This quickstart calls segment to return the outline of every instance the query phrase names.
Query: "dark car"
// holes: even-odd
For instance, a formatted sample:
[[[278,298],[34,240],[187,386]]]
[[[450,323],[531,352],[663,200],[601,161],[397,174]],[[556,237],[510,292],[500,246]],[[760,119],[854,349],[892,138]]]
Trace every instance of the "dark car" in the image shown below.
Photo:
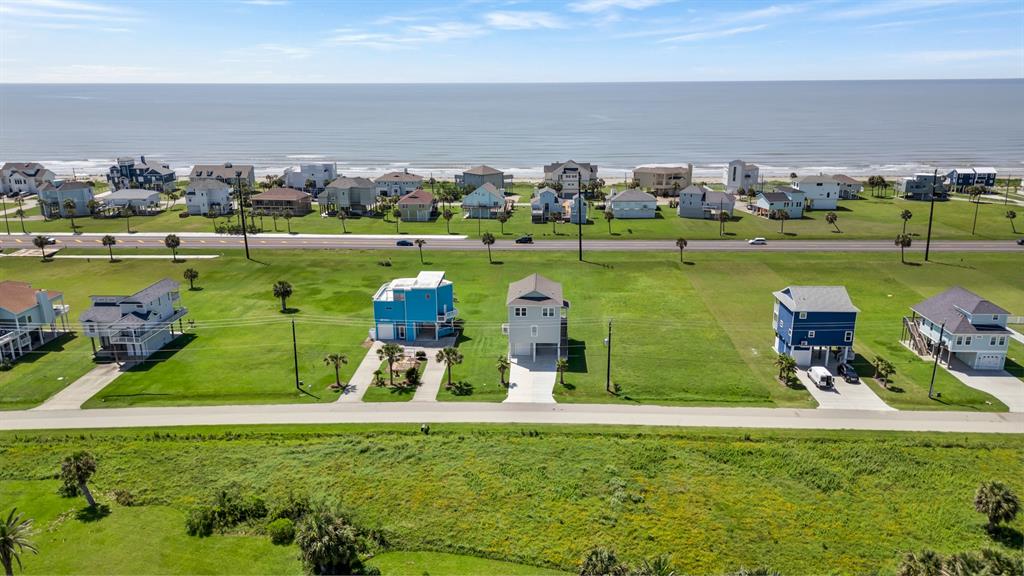
[[[843,377],[846,382],[855,383],[859,381],[859,378],[853,366],[847,363],[839,364],[837,371],[839,375]]]
[[[533,240],[532,236],[528,235],[526,235],[515,239],[515,243],[520,244],[532,244]]]
[[[1019,238],[1021,239],[1017,239],[1016,243],[1019,245],[1020,245],[1024,246],[1024,238]]]
[[[409,247],[414,245],[414,243],[410,240],[404,240],[404,239],[396,242],[397,247],[398,246],[402,246]]]

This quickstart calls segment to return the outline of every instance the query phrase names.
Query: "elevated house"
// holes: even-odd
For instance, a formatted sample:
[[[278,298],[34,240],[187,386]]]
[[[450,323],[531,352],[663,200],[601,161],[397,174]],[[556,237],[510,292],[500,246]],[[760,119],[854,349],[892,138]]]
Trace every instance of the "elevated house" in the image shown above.
[[[69,331],[66,318],[69,308],[64,302],[62,293],[34,288],[28,283],[11,280],[2,280],[0,284],[0,364],[10,363],[61,335]]]
[[[724,171],[723,182],[727,192],[735,192],[740,189],[748,190],[758,185],[759,177],[759,167],[754,164],[745,162],[741,160],[734,160],[727,165]]]
[[[896,193],[904,199],[931,201],[934,194],[935,200],[946,200],[948,197],[948,187],[945,181],[945,176],[941,175],[937,176],[931,173],[919,173],[911,177],[905,177],[898,180],[896,184]]]
[[[844,286],[790,286],[774,293],[773,327],[775,334],[774,351],[791,356],[801,368],[816,365],[828,366],[831,362],[840,363],[854,359],[853,348],[857,315],[859,311],[853,304]]]
[[[851,177],[841,174],[832,176],[839,184],[840,199],[859,199],[864,189],[863,183]]]
[[[92,182],[84,181],[55,181],[46,183],[40,187],[38,194],[39,205],[44,218],[56,218],[73,216],[78,217],[89,216],[91,212],[90,203],[94,198]],[[73,209],[69,209],[64,205],[67,200],[73,201],[74,205]]]
[[[580,191],[593,180],[597,179],[598,166],[596,164],[571,161],[553,163],[544,166],[544,178],[545,182],[561,184],[562,188],[559,193],[561,197],[568,198]]]
[[[421,340],[431,341],[454,335],[454,324],[457,313],[454,303],[453,283],[444,278],[444,271],[422,271],[414,278],[398,278],[384,284],[373,295],[374,326],[370,331],[370,338],[376,340],[396,340],[410,342]]]
[[[455,176],[456,184],[463,187],[476,189],[485,184],[490,184],[502,194],[505,189],[510,187],[512,183],[512,175],[506,175],[501,171],[492,167],[483,165],[470,168]]]
[[[129,209],[136,214],[144,214],[156,212],[161,210],[161,199],[160,192],[151,189],[133,188],[124,188],[113,192],[101,197],[101,201],[105,208]]]
[[[638,188],[655,194],[659,196],[677,196],[680,191],[692,185],[693,164],[673,166],[641,166],[633,169],[633,178]]]
[[[955,168],[946,174],[946,181],[951,189],[956,192],[963,192],[971,186],[983,186],[989,188],[994,187],[996,183],[997,171],[991,167],[973,167],[969,168]]]
[[[37,193],[44,184],[52,183],[56,177],[54,173],[38,162],[5,162],[0,169],[0,195],[11,196],[22,196]]]
[[[557,358],[565,358],[568,354],[567,315],[570,305],[564,298],[561,284],[538,274],[533,274],[509,285],[506,299],[508,322],[502,326],[502,332],[509,337],[509,356],[528,356],[535,361],[538,355],[553,355]]]
[[[719,213],[725,212],[731,218],[735,207],[736,197],[730,193],[716,191],[704,185],[693,184],[679,192],[679,202],[677,210],[678,215],[683,218],[700,219],[717,219]]]
[[[544,223],[550,220],[561,220],[563,217],[563,202],[556,191],[546,186],[535,191],[531,199],[531,218],[533,223]]]
[[[804,193],[804,210],[835,210],[838,206],[838,201],[841,195],[842,186],[840,182],[831,175],[820,174],[813,176],[806,176],[793,182],[792,187]]]
[[[568,214],[568,221],[572,224],[588,224],[588,201],[582,195],[578,193],[571,198],[562,201],[562,213],[564,218]]]
[[[378,197],[375,183],[367,178],[357,177],[340,177],[327,184],[319,199],[320,209],[335,213],[339,210],[346,210],[351,213],[361,215],[369,212],[376,202]]]
[[[434,195],[429,191],[422,189],[418,189],[398,199],[397,205],[403,221],[410,221],[423,222],[433,220],[436,216],[436,207]]]
[[[174,171],[166,164],[147,162],[145,156],[140,156],[138,163],[131,157],[118,157],[116,165],[110,167],[107,174],[107,180],[112,190],[117,190],[129,188],[141,188],[168,192],[174,190],[176,186],[176,176]]]
[[[297,168],[293,166],[285,169],[283,175],[284,186],[312,193],[315,198],[326,188],[327,184],[334,180],[338,177],[335,164],[331,163],[311,163],[309,164],[302,164]],[[306,183],[311,182],[312,186],[307,189]]]
[[[222,164],[212,165],[202,164],[193,166],[189,176],[190,183],[195,183],[201,180],[215,180],[226,183],[232,186],[237,186],[239,182],[248,186],[251,190],[255,185],[255,174],[254,167],[250,165],[235,164],[227,162]]]
[[[964,288],[955,286],[933,297],[911,306],[912,315],[903,319],[902,340],[918,354],[936,356],[947,365],[954,357],[973,370],[1003,370],[1011,334],[1007,327],[1010,312]]]
[[[785,213],[789,219],[799,219],[803,217],[804,203],[804,194],[800,190],[787,186],[780,186],[771,192],[762,192],[757,195],[753,210],[756,215],[772,219],[777,218],[779,213]]]
[[[289,214],[296,216],[304,216],[312,211],[312,204],[311,195],[302,191],[289,188],[275,187],[250,197],[253,213],[258,215]]]
[[[188,313],[187,309],[178,305],[180,301],[179,283],[168,279],[163,279],[129,296],[90,296],[92,306],[78,317],[85,335],[90,337],[95,358],[99,360],[113,360],[119,362],[136,362],[145,360],[176,337],[174,327],[178,323],[178,334],[183,333],[181,319]]]
[[[463,197],[461,207],[465,217],[477,219],[492,219],[505,210],[505,199],[497,187],[490,182],[486,182],[470,193]]]
[[[376,190],[379,195],[393,197],[400,197],[412,192],[422,187],[423,177],[412,173],[406,169],[402,171],[389,172],[375,179]]]
[[[616,219],[644,219],[657,218],[657,200],[655,196],[641,190],[634,188],[623,190],[612,194],[608,200],[608,208]]]
[[[232,213],[233,209],[232,197],[233,189],[229,184],[215,179],[203,179],[198,181],[189,183],[185,195],[186,207],[189,214],[207,216],[219,216]]]

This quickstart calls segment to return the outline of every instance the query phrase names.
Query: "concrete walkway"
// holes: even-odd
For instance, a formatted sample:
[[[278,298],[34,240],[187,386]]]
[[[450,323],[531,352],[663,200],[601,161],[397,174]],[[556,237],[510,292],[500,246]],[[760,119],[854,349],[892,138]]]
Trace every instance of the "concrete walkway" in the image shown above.
[[[422,375],[422,381],[420,386],[416,391],[411,401],[416,402],[436,402],[437,398],[446,370],[446,365],[442,362],[436,361],[436,355],[437,349],[424,349],[427,353],[427,364]]]
[[[962,362],[954,358],[950,366],[946,366],[947,371],[967,386],[988,393],[1006,404],[1010,412],[1024,412],[1024,382],[1004,370],[975,370],[968,367]]]
[[[49,398],[42,404],[31,410],[38,411],[71,410],[79,410],[84,403],[98,393],[120,375],[120,367],[117,363],[99,364],[77,380]]]
[[[508,392],[505,403],[554,403],[553,390],[556,379],[556,358],[553,354],[539,357],[535,361],[525,356],[510,356],[510,370]]]
[[[820,388],[812,383],[805,370],[799,369],[797,373],[797,377],[819,404],[818,409],[839,410],[863,410],[894,411],[896,410],[880,399],[870,387],[862,381],[858,383],[848,383],[841,377],[834,375],[834,387],[826,389]]]
[[[372,385],[373,377],[373,373],[379,368],[381,361],[377,355],[377,351],[383,346],[383,342],[375,341],[369,349],[357,368],[344,392],[341,393],[336,401],[340,403],[360,402],[367,389]]]
[[[1022,334],[1018,331],[1012,328],[1007,327],[1011,334],[1011,337],[1019,342],[1024,343],[1024,334]]]

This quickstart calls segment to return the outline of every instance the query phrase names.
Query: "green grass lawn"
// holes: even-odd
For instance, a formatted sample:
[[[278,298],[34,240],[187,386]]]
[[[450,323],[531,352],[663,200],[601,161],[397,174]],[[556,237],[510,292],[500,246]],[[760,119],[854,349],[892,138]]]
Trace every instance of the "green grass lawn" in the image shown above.
[[[185,535],[184,516],[190,507],[233,485],[271,500],[291,490],[336,503],[361,526],[381,532],[392,550],[444,552],[572,571],[586,550],[599,545],[614,547],[626,562],[670,552],[679,573],[719,574],[745,566],[770,566],[786,574],[891,573],[903,552],[932,548],[942,553],[991,547],[1013,552],[989,538],[971,501],[981,481],[1000,480],[1020,495],[1024,490],[1024,437],[887,433],[566,427],[435,425],[427,436],[415,426],[285,426],[0,433],[0,501],[37,520],[40,555],[26,557],[26,573],[297,573],[294,547],[272,546],[265,535],[252,532],[194,538]],[[101,503],[111,503],[114,489],[132,493],[135,507],[112,506],[111,515],[88,523],[75,518],[85,501],[57,497],[55,475],[62,457],[81,448],[91,450],[99,464],[92,486]],[[521,571],[476,560],[403,554],[378,558],[403,573],[414,565],[418,573]],[[1020,516],[1010,529],[1024,529]]]
[[[789,284],[843,283],[860,311],[855,350],[868,361],[881,354],[897,365],[893,388],[881,394],[894,407],[921,409],[1006,410],[995,398],[964,386],[942,370],[937,380],[942,402],[926,398],[931,369],[898,343],[901,318],[911,304],[959,283],[1013,311],[1024,309],[1016,254],[940,254],[927,266],[900,265],[895,253],[828,254],[798,253],[691,253],[682,265],[672,253],[599,253],[581,265],[569,254],[501,253],[502,264],[487,264],[486,253],[428,252],[423,267],[414,251],[257,251],[258,263],[245,261],[237,251],[225,251],[223,258],[176,263],[160,260],[103,261],[59,260],[44,264],[32,258],[5,258],[0,263],[3,275],[63,292],[75,318],[88,306],[88,295],[130,293],[164,277],[179,279],[186,266],[201,272],[196,291],[182,290],[182,302],[196,326],[149,362],[122,375],[88,403],[88,407],[334,401],[334,370],[322,364],[325,355],[336,351],[350,356],[341,378],[347,382],[365,354],[373,292],[388,279],[414,275],[422,269],[441,269],[452,280],[465,332],[458,345],[466,360],[454,368],[453,380],[469,382],[473,394],[461,396],[442,390],[440,400],[501,400],[505,396],[495,365],[508,346],[499,329],[506,315],[504,300],[508,283],[536,271],[562,282],[570,302],[570,365],[565,387],[556,384],[556,399],[563,402],[612,402],[701,405],[814,406],[809,393],[779,384],[774,377],[771,325],[772,292]],[[36,403],[91,368],[90,346],[84,337],[75,337],[59,353],[41,354],[0,374],[0,397],[7,407],[22,407]],[[606,350],[602,342],[610,319],[614,321],[613,379],[623,390],[618,398],[604,393]],[[288,301],[295,314],[282,314],[270,288],[277,279],[292,282],[296,294]],[[300,377],[314,397],[295,391],[290,320],[297,325]],[[391,257],[392,267],[376,265],[384,257]],[[374,392],[370,399],[389,399],[388,394]]]
[[[388,552],[374,556],[367,564],[378,568],[384,576],[422,576],[426,574],[433,576],[495,575],[508,576],[567,576],[569,572],[470,556],[435,552]]]

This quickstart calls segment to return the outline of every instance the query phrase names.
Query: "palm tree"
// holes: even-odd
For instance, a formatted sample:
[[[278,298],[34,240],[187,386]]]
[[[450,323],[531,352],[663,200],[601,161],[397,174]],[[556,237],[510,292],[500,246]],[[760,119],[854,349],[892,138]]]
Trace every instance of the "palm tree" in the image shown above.
[[[564,377],[565,372],[568,370],[569,366],[567,359],[559,357],[556,362],[556,371],[558,372],[559,376],[560,385],[564,387],[565,386]]]
[[[725,232],[725,224],[729,219],[730,217],[728,212],[724,210],[719,210],[717,218],[720,225],[720,236],[724,236]]]
[[[421,265],[424,264],[423,255],[423,247],[426,243],[426,241],[422,239],[417,239],[413,242],[417,247],[419,251],[419,256],[421,261]]]
[[[485,232],[481,238],[482,243],[487,247],[489,263],[493,263],[491,255],[491,247],[495,242],[496,240],[493,234],[489,232]]]
[[[604,213],[604,218],[608,225],[608,231],[611,236],[611,224],[615,217],[614,213],[611,209],[607,209]]]
[[[96,470],[96,462],[92,455],[85,451],[79,451],[65,458],[61,464],[60,477],[66,489],[73,493],[77,491],[85,497],[90,507],[94,507],[96,503],[88,487],[88,482]]]
[[[941,557],[935,551],[925,549],[919,553],[907,553],[903,558],[897,572],[897,576],[941,576],[944,574]]]
[[[1017,212],[1013,210],[1009,210],[1005,212],[1005,217],[1010,221],[1012,229],[1014,234],[1016,234],[1015,224],[1014,221],[1017,216]]]
[[[683,253],[688,244],[687,240],[681,237],[676,239],[675,244],[679,251],[679,256],[680,262],[683,262]]]
[[[388,365],[389,387],[394,387],[393,372],[393,367],[395,362],[403,356],[404,350],[400,345],[393,343],[387,343],[377,350],[378,357],[383,361],[387,361]]]
[[[463,356],[455,347],[445,347],[437,352],[435,359],[436,361],[444,363],[447,369],[447,382],[446,389],[452,389],[452,370],[454,365],[462,364]]]
[[[876,379],[880,380],[884,388],[887,388],[890,381],[890,377],[896,372],[895,367],[892,363],[883,357],[877,356],[874,362],[875,375]]]
[[[47,237],[40,235],[38,235],[33,238],[33,244],[41,250],[43,262],[47,259],[47,255],[45,251],[45,247],[48,243]]]
[[[324,365],[331,366],[334,368],[336,378],[335,383],[335,388],[341,388],[342,386],[340,380],[340,367],[348,363],[347,355],[342,353],[331,353],[326,355],[323,359]]]
[[[895,239],[894,244],[901,248],[901,263],[905,263],[905,249],[911,247],[912,243],[912,239],[910,235],[906,234],[899,234]]]
[[[789,213],[784,210],[776,210],[774,214],[775,218],[780,221],[780,234],[784,234],[784,225],[785,221],[789,219]]]
[[[128,234],[132,233],[130,224],[131,210],[129,206],[123,206],[121,209],[121,214],[126,220],[126,226]]]
[[[337,217],[340,221],[342,225],[343,230],[343,234],[347,234],[346,221],[348,217],[348,211],[344,208],[340,208],[338,211]]]
[[[112,235],[104,235],[101,240],[102,245],[108,248],[108,251],[110,262],[114,262],[112,254],[112,248],[117,242],[116,238]]]
[[[25,212],[20,206],[15,212],[15,215],[19,218],[21,226],[22,232],[23,234],[27,234],[24,222]]]
[[[184,278],[189,282],[190,286],[190,290],[195,290],[194,283],[199,277],[199,272],[193,268],[187,268],[183,274]]]
[[[290,223],[294,215],[292,211],[285,209],[283,216],[286,221],[287,225],[288,234],[292,234],[292,231]]]
[[[76,230],[75,220],[74,222],[75,213],[77,206],[74,200],[68,198],[63,201],[63,209],[70,219],[72,231]]]
[[[883,192],[888,189],[889,185],[888,183],[883,176],[878,176],[877,181],[877,185],[882,188]]]
[[[987,528],[988,532],[994,532],[1000,523],[1008,523],[1014,520],[1020,508],[1020,501],[1009,487],[1000,482],[984,482],[978,487],[974,500],[975,511],[986,515],[988,521]]]
[[[830,224],[834,226],[837,232],[841,232],[837,225],[838,215],[834,212],[828,212],[825,217],[825,221]]]
[[[507,213],[503,211],[498,215],[498,219],[500,226],[501,234],[504,235],[504,224],[510,219]]]
[[[13,576],[13,566],[16,562],[19,568],[23,570],[20,556],[26,551],[36,554],[38,550],[29,538],[33,535],[33,523],[31,519],[22,519],[21,515],[17,513],[17,509],[13,508],[6,519],[0,523],[0,562],[3,566],[6,576]]]
[[[87,203],[87,207],[90,215],[95,215],[100,205],[98,201],[94,199],[90,199]]]
[[[288,281],[277,281],[273,286],[273,295],[281,300],[281,312],[287,312],[286,302],[288,298],[292,296],[293,292],[293,287]]]
[[[392,215],[395,219],[396,229],[396,233],[398,233],[402,214],[400,209],[396,207],[392,211]]]
[[[503,355],[498,357],[496,366],[499,373],[501,385],[506,386],[506,381],[505,376],[510,368],[510,362],[506,356]]]
[[[316,187],[316,181],[312,178],[307,178],[304,183],[304,190],[308,193]]]
[[[596,547],[589,551],[580,566],[579,573],[582,576],[602,576],[621,575],[628,574],[630,571],[628,566],[618,560],[615,551],[602,547]]]
[[[450,222],[453,216],[453,212],[447,209],[443,211],[442,216],[446,223],[446,230],[447,234],[450,234]]]
[[[164,242],[166,247],[172,250],[172,261],[177,263],[176,251],[181,243],[180,239],[177,235],[173,234],[168,234],[165,238]]]
[[[671,567],[671,556],[667,554],[663,554],[650,559],[644,559],[635,571],[638,575],[649,576],[676,576],[677,572]]]
[[[360,558],[366,547],[365,540],[356,528],[344,517],[319,506],[305,515],[297,527],[295,541],[300,551],[300,558],[307,572],[314,575],[353,574],[361,574],[367,572]]]
[[[786,354],[779,354],[775,360],[774,365],[778,370],[778,377],[781,382],[789,382],[795,374],[796,370],[796,362],[792,357]]]
[[[906,234],[907,223],[913,216],[912,212],[908,209],[904,209],[901,213],[900,216],[903,221],[902,234]]]

